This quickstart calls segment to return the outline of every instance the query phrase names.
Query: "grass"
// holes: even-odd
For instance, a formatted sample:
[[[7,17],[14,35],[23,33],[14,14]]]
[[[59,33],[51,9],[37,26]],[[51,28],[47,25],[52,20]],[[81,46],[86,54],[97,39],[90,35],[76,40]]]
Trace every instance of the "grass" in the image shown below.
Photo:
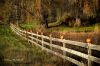
[[[93,31],[94,30],[94,26],[82,27],[65,27],[61,26],[60,28],[59,26],[60,31],[62,31],[67,32],[65,31],[70,32],[74,32],[72,31],[79,32],[84,32]]]
[[[21,28],[26,29],[32,29],[33,27],[33,25],[31,24],[21,24]]]
[[[28,23],[20,24],[20,27],[27,30],[32,29],[32,30],[37,29],[44,30],[50,32],[51,31],[52,32],[56,31],[69,32],[89,32],[94,31],[94,30],[97,25],[97,23],[95,27],[95,25],[80,27],[69,27],[65,25],[63,27],[63,25],[55,27],[52,27],[48,29],[47,28],[43,28],[45,27],[38,22],[35,21],[30,23],[26,24]],[[99,29],[100,28],[100,24],[98,24]]]
[[[14,48],[22,50],[27,48],[27,46],[23,45],[24,44],[22,43],[27,44],[27,42],[20,39],[19,41],[18,37],[19,36],[17,36],[13,33],[12,32],[9,27],[10,26],[4,25],[0,25],[0,49],[2,50],[6,50],[7,49],[8,51],[9,48],[16,49]]]
[[[5,57],[9,57],[10,56],[10,57],[15,57],[12,55],[12,56],[8,55],[13,52],[13,50],[17,50],[17,51],[25,50],[28,49],[29,46],[27,45],[27,42],[21,39],[18,39],[19,37],[17,36],[11,31],[10,27],[8,25],[0,25],[0,65],[4,66],[5,65],[5,66],[13,66],[9,64],[13,64],[11,62],[6,62],[4,60]],[[8,64],[6,65],[6,64]],[[16,57],[16,56],[15,56]]]
[[[34,29],[40,27],[40,26],[39,22],[35,21],[34,22],[26,23],[22,23],[18,25],[23,29],[27,29],[26,30],[30,29]]]
[[[19,57],[20,58],[22,56],[23,58],[25,56],[25,61],[29,59],[31,59],[33,63],[32,62],[31,66],[60,66],[64,63],[64,65],[72,66],[74,65],[69,65],[71,64],[66,61],[66,63],[64,62],[62,62],[62,60],[57,57],[53,56],[48,53],[45,52],[47,51],[43,51],[39,48],[34,46],[35,45],[29,45],[31,44],[27,43],[28,42],[22,39],[18,36],[13,33],[8,25],[0,25],[0,52],[1,50],[0,54],[0,58],[2,54],[5,58],[6,55],[6,57],[10,55],[8,54],[11,54],[10,58],[15,58]],[[15,66],[12,62],[6,62],[7,65],[4,66]],[[24,56],[26,55],[23,53],[27,53],[29,55]],[[14,55],[15,52],[21,52],[16,54],[15,53]],[[0,66],[1,64],[1,58],[0,60]],[[22,66],[27,66],[29,65],[25,65],[25,64]],[[20,56],[20,53],[23,54],[21,55]],[[14,52],[12,51],[16,51]],[[3,66],[5,65],[1,65]],[[65,28],[64,29],[65,31]]]
[[[52,32],[58,31],[56,32],[92,32],[96,29],[94,28],[97,27],[97,24],[96,26],[94,25],[89,26],[77,27],[70,27],[63,25],[65,26],[62,25],[57,27],[52,27],[48,29],[44,29],[49,32],[51,31]],[[98,28],[100,28],[100,24],[98,24]]]
[[[45,51],[43,51],[39,48],[33,45],[31,45],[26,41],[22,39],[18,36],[13,33],[8,25],[0,25],[0,59],[1,57],[0,61],[0,65],[2,65],[3,66],[3,64],[8,64],[4,66],[14,66],[16,66],[12,63],[14,62],[7,62],[3,61],[3,58],[7,57],[8,58],[18,58],[22,57],[22,58],[26,59],[26,60],[23,61],[27,61],[27,60],[28,57],[28,59],[32,59],[33,61],[32,62],[32,66],[48,66],[46,65],[53,66],[59,66],[56,64],[59,64],[61,60],[57,57],[53,56],[52,56],[48,53]],[[25,55],[27,52],[28,55],[27,56]],[[26,64],[22,65],[24,66]]]

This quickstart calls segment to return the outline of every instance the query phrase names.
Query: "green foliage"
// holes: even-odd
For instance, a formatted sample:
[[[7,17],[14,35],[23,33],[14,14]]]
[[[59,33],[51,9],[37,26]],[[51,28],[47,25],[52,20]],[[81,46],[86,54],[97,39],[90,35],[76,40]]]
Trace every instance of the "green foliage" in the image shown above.
[[[40,22],[34,21],[29,23],[28,22],[26,23],[22,23],[18,25],[23,29],[27,29],[26,30],[30,29],[34,29],[40,27]]]
[[[31,24],[21,24],[21,26],[20,24],[21,28],[26,29],[32,29],[33,27],[33,25]]]

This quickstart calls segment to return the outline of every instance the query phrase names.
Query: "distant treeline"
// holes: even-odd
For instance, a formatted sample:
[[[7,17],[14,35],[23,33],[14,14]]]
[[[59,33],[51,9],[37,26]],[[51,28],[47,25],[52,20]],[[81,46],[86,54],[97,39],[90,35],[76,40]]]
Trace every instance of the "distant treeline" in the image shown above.
[[[53,25],[54,26],[61,24],[63,22],[67,24],[69,26],[77,26],[86,25],[95,24],[95,23],[100,21],[99,19],[100,15],[99,10],[100,12],[100,0],[41,0],[40,16],[41,21],[44,23],[52,23],[52,25],[49,25],[51,26]],[[53,24],[54,22],[56,24],[54,25]]]
[[[8,1],[10,3],[11,3],[12,6],[10,12],[9,20],[11,21],[15,20],[19,20],[21,22],[32,22],[34,19],[41,22],[42,24],[46,24],[48,26],[46,27],[51,26],[56,26],[61,24],[64,23],[69,26],[79,26],[84,25],[82,26],[94,24],[97,22],[100,22],[100,0],[12,0],[14,1],[10,0],[5,0]],[[16,4],[17,6],[15,9]]]

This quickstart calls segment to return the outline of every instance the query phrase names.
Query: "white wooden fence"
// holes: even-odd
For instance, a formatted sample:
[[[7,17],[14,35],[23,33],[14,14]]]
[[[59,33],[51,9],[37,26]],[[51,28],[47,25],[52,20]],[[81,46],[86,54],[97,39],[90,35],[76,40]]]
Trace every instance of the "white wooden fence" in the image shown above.
[[[87,59],[89,63],[88,66],[92,66],[90,64],[91,60],[92,62],[96,62],[96,63],[100,64],[100,58],[90,55],[92,54],[87,54],[74,50],[73,49],[73,48],[70,49],[66,47],[67,44],[75,46],[82,48],[84,48],[88,49],[89,46],[90,48],[90,50],[100,51],[100,45],[96,45],[90,44],[89,45],[86,43],[79,42],[75,41],[68,40],[56,38],[53,38],[51,35],[50,37],[46,36],[42,35],[44,34],[40,35],[37,33],[30,32],[23,30],[22,30],[14,25],[12,23],[11,26],[12,31],[13,31],[18,35],[22,37],[27,40],[29,41],[27,42],[29,42],[36,45],[40,47],[44,50],[46,50],[46,51],[58,56],[64,59],[65,60],[67,60],[79,66],[82,66],[83,63],[80,61],[73,58],[67,56],[66,53],[67,52],[73,55],[75,55],[82,58]],[[53,44],[54,41],[59,42],[63,45],[62,46],[56,45],[58,44]],[[58,52],[53,50],[52,48],[54,48],[58,49],[62,51],[62,53]],[[45,47],[47,46],[51,47],[49,48]],[[49,40],[49,42],[47,41],[45,40]]]

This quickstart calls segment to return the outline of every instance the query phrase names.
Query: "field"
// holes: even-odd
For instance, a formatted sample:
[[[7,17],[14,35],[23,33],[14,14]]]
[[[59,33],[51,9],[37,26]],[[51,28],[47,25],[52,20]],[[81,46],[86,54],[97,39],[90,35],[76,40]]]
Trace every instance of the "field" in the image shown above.
[[[66,63],[64,62],[63,61],[60,57],[59,59],[58,57],[53,55],[41,50],[38,46],[37,48],[33,43],[32,45],[18,36],[13,33],[8,25],[0,25],[0,65],[5,66],[14,66],[18,65],[23,66],[29,65],[27,66],[60,66],[64,64],[65,65],[67,64],[68,66],[71,65],[69,66],[74,65],[67,62]],[[16,62],[6,61],[3,59],[24,59],[24,62],[20,63]],[[31,61],[31,63],[27,63],[30,61]]]
[[[46,28],[42,25],[41,27],[41,24],[34,22],[28,24],[26,23],[27,24],[23,23],[25,24],[20,24],[20,26],[21,28],[26,30],[35,32],[39,32],[40,35],[43,31],[44,35],[50,36],[48,35],[52,34],[53,38],[54,37],[60,38],[61,35],[63,35],[65,39],[78,41],[82,42],[86,42],[87,37],[88,38],[91,38],[92,39],[92,43],[97,44],[99,44],[100,36],[99,38],[100,32],[99,27],[100,29],[100,24],[91,25],[91,26],[76,27],[69,27],[65,25],[58,26],[56,27]]]
[[[70,32],[72,33],[65,33],[65,34],[64,38],[68,39],[68,34],[69,35],[72,35],[69,37],[70,39],[69,40],[81,39],[81,38],[84,40],[86,40],[87,36],[91,37],[94,38],[96,37],[93,37],[97,35],[93,34],[93,32],[88,32],[90,33],[87,32],[85,33],[84,31],[84,33],[80,32],[76,33],[72,32],[74,33]],[[85,49],[73,46],[67,45],[69,49],[70,48],[75,48],[73,49],[81,51],[87,53],[87,50]],[[53,33],[53,37],[56,36],[56,37],[59,36],[61,35],[57,32],[55,33]],[[74,57],[78,59],[80,59],[75,56],[71,55],[68,53],[67,52],[68,56]],[[56,43],[54,44],[61,45],[61,43],[60,43]],[[49,36],[49,34],[45,32],[44,35],[48,34]],[[93,51],[93,54],[97,53]],[[58,50],[57,50],[57,51],[61,52]],[[85,62],[84,62],[84,63],[88,64]],[[41,34],[40,32],[39,34]],[[87,33],[87,34],[86,36],[86,33]],[[39,39],[41,39],[40,37]],[[56,50],[55,48],[54,50]],[[73,37],[71,37],[71,36],[72,36]],[[60,37],[58,37],[58,38],[59,38]],[[83,37],[84,38],[82,38],[82,37]],[[94,40],[93,39],[93,41],[94,41]],[[81,42],[82,42],[82,41],[81,40]],[[79,50],[79,49],[80,49],[81,50]],[[98,55],[97,54],[97,56],[98,56]],[[81,60],[82,60],[82,59],[81,58]]]

